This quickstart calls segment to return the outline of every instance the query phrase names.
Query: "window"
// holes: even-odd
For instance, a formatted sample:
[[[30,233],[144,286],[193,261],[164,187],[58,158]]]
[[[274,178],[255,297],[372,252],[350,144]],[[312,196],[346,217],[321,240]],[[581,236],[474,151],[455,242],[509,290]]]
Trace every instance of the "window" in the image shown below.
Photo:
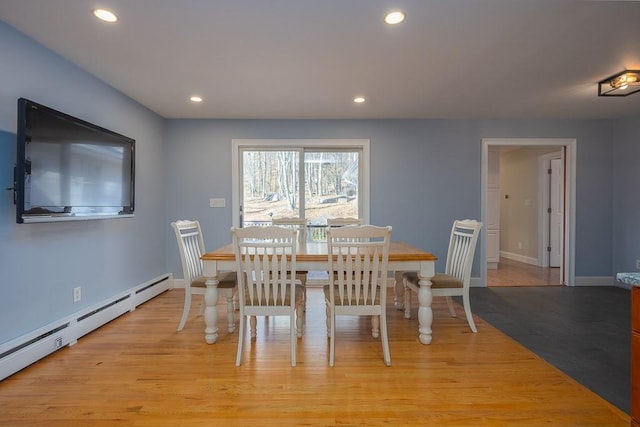
[[[234,226],[261,225],[270,224],[273,217],[300,217],[306,219],[312,235],[314,227],[324,228],[327,218],[342,217],[356,217],[368,222],[369,212],[369,193],[368,176],[369,140],[233,140],[234,167],[233,198]]]

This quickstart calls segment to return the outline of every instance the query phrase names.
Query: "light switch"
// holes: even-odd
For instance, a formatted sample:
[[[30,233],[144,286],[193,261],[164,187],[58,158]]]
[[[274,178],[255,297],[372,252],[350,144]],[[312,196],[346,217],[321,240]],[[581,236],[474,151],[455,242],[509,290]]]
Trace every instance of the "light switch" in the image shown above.
[[[224,198],[210,198],[210,207],[213,208],[217,207],[221,208],[226,207],[226,199]]]

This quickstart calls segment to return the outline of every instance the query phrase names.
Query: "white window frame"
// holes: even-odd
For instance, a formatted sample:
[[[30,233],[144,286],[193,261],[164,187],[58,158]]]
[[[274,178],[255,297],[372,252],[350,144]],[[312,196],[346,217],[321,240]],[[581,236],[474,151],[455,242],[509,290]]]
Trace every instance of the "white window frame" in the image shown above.
[[[359,189],[359,215],[365,223],[370,223],[370,140],[366,139],[232,139],[232,223],[234,227],[240,227],[240,171],[241,151],[247,149],[263,150],[280,148],[293,150],[303,148],[329,150],[333,149],[340,150],[351,148],[361,151],[361,164],[362,182]]]

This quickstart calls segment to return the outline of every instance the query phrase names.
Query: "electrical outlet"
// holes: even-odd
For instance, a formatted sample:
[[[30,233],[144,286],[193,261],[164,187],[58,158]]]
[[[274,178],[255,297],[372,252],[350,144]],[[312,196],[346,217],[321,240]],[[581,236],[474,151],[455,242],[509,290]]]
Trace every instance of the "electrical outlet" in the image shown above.
[[[79,302],[81,299],[81,287],[75,287],[73,290],[73,302]]]
[[[54,342],[54,349],[58,349],[62,347],[63,342],[62,341],[62,337],[57,337]]]
[[[639,259],[637,260],[636,261],[636,269],[640,270],[640,259]]]

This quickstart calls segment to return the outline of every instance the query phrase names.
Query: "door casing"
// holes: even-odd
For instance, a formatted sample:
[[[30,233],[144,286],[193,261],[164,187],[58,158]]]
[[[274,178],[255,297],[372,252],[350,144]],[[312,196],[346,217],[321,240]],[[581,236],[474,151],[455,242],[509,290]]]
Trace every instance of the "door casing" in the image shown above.
[[[568,286],[575,286],[575,201],[576,155],[577,143],[576,139],[554,138],[482,138],[481,167],[481,219],[484,224],[487,220],[487,198],[488,176],[488,146],[559,146],[565,148],[565,175],[566,179],[564,237],[565,246],[564,251],[565,267],[560,281]],[[487,254],[486,245],[487,239],[486,228],[482,227],[480,239],[480,286],[487,287]]]

